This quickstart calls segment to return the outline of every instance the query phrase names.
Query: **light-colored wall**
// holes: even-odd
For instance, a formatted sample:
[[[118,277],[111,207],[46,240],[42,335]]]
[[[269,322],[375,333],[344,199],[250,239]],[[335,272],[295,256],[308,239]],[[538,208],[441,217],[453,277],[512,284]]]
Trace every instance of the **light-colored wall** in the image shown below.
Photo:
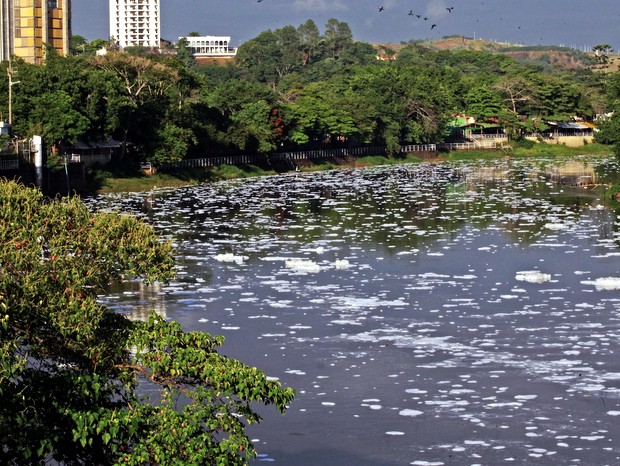
[[[586,140],[588,144],[595,142],[593,136],[558,136],[553,138],[544,139],[544,142],[548,144],[556,144],[565,145],[569,147],[580,147],[584,145]],[[526,137],[526,139],[532,140],[538,143],[538,139],[534,137]]]

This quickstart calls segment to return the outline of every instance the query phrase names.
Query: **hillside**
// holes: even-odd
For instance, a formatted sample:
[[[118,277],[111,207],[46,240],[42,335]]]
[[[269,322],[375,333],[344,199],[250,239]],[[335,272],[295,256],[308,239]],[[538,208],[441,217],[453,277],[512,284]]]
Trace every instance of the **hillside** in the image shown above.
[[[430,48],[437,50],[470,50],[505,54],[519,61],[536,64],[545,68],[549,67],[575,70],[587,68],[606,72],[618,71],[620,67],[620,56],[616,55],[611,56],[608,64],[604,65],[596,64],[594,54],[586,53],[570,48],[554,46],[524,46],[520,44],[502,43],[479,39],[475,39],[459,36],[453,36],[433,41],[420,42]],[[399,50],[406,44],[373,44],[378,51],[379,56],[385,56],[392,51],[397,55]]]

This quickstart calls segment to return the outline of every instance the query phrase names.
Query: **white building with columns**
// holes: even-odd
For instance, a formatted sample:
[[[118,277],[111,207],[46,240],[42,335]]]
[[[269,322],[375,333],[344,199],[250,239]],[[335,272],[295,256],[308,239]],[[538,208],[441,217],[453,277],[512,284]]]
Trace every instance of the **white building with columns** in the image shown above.
[[[214,36],[208,35],[206,36],[190,36],[178,38],[187,40],[187,45],[194,57],[198,59],[202,58],[217,57],[234,57],[236,54],[236,49],[230,46],[231,36]]]
[[[161,38],[160,17],[160,0],[109,0],[110,38],[114,41],[122,48],[134,46],[155,47],[159,47]]]

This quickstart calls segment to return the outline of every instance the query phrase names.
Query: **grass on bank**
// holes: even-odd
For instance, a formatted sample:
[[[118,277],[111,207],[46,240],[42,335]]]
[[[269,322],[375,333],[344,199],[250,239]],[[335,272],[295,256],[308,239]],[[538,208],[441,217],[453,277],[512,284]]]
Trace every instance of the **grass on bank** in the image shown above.
[[[134,176],[125,176],[121,177],[107,176],[100,177],[97,192],[102,193],[140,192],[163,188],[173,188],[196,185],[201,183],[214,181],[267,175],[276,173],[252,165],[234,166],[228,164],[216,167],[187,169],[181,169],[169,172],[161,172],[151,175],[139,173]]]
[[[528,144],[510,146],[503,149],[491,150],[486,149],[474,150],[453,151],[444,153],[444,159],[449,160],[490,159],[507,156],[518,157],[531,157],[552,156],[561,157],[566,156],[589,155],[608,155],[612,153],[612,149],[607,145],[592,143],[577,147],[570,147],[559,144],[540,144],[532,143],[532,145]]]
[[[173,188],[215,181],[275,174],[275,170],[268,170],[252,165],[235,166],[231,165],[224,165],[216,167],[187,169],[165,172],[161,172],[154,175],[139,174],[135,176],[114,177],[109,174],[99,175],[97,192],[103,193],[120,192],[133,192],[148,191],[161,188]],[[441,152],[436,155],[438,160],[486,160],[509,156],[516,157],[565,156],[588,155],[609,155],[612,151],[609,146],[598,144],[588,144],[574,148],[562,145],[542,144],[518,144],[509,149],[487,150],[476,150]],[[298,167],[300,171],[323,171],[342,168],[353,168],[384,165],[396,165],[406,163],[418,163],[424,160],[419,154],[403,154],[393,157],[387,157],[382,155],[366,156],[353,159],[346,162],[322,161]]]

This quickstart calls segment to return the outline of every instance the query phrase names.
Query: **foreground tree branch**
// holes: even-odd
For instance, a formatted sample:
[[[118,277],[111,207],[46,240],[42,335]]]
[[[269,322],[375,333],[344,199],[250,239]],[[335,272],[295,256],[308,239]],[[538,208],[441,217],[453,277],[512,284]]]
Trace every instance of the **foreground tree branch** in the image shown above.
[[[150,226],[134,218],[114,214],[90,212],[77,198],[48,201],[37,190],[25,188],[14,182],[0,181],[0,397],[0,465],[33,465],[52,460],[58,463],[82,465],[246,464],[256,453],[245,431],[246,424],[261,421],[251,403],[272,404],[283,413],[295,392],[270,379],[261,371],[220,355],[217,351],[224,338],[196,332],[184,332],[177,323],[169,323],[152,313],[145,323],[130,320],[97,303],[97,295],[109,282],[130,278],[158,281],[170,279],[173,269],[171,244],[159,241]],[[148,399],[138,393],[149,393]]]

